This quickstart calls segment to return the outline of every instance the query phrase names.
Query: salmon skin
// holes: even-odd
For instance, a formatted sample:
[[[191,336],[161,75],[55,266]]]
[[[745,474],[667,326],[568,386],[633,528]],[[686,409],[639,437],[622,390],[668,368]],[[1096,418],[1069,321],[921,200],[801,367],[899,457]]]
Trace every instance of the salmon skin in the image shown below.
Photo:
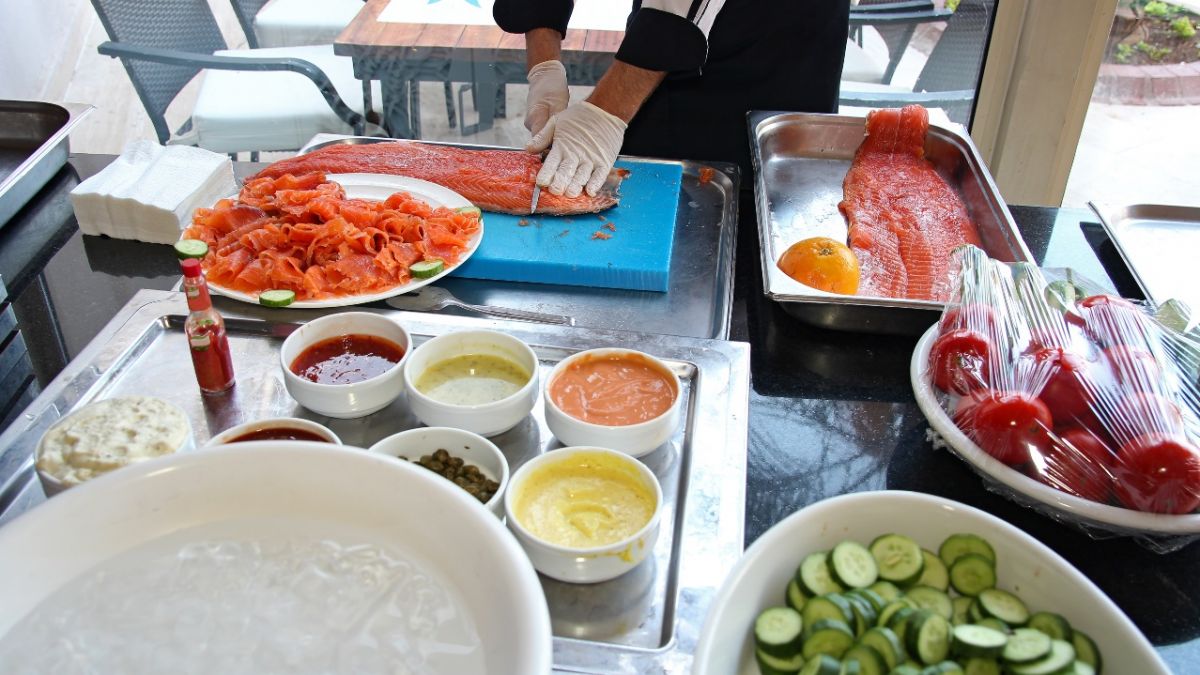
[[[356,144],[337,144],[273,163],[254,177],[277,178],[286,174],[301,175],[316,171],[332,174],[343,173],[372,173],[404,176],[432,182],[455,191],[484,211],[528,215],[536,176],[543,162],[537,155],[515,150],[479,150],[407,141]],[[600,212],[619,203],[618,187],[629,171],[614,169],[598,195],[593,198],[585,193],[575,198],[554,195],[543,189],[536,210],[538,214],[565,215]]]
[[[929,113],[917,104],[898,109],[874,110],[867,115],[867,136],[858,149],[843,184],[844,197],[839,206],[849,225],[848,244],[859,260],[861,275],[858,295],[942,301],[950,297],[951,251],[966,243],[982,247],[979,234],[958,194],[923,156]]]

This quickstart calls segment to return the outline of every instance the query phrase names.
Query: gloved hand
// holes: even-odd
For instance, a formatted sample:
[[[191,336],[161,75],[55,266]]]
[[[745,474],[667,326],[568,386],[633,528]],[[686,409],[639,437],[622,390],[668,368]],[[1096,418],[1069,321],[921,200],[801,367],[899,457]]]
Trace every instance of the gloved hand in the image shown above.
[[[573,104],[551,118],[541,132],[534,136],[526,147],[527,151],[540,153],[547,148],[551,148],[536,178],[536,184],[548,188],[552,194],[576,198],[584,188],[590,196],[595,196],[603,185],[614,163],[622,145],[626,124],[619,118],[584,100]]]
[[[557,59],[536,64],[527,74],[529,85],[526,104],[525,127],[534,135],[540,132],[551,116],[560,112],[566,108],[569,102],[569,95],[565,67]]]

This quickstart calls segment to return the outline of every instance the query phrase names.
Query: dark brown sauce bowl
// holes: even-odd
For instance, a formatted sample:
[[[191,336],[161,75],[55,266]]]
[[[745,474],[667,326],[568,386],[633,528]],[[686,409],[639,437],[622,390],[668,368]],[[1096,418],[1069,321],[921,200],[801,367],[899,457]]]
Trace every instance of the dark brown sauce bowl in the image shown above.
[[[289,440],[322,442],[341,445],[341,441],[335,433],[323,425],[301,418],[273,418],[271,419],[255,420],[237,425],[214,436],[208,445],[212,446],[246,442],[270,440]]]

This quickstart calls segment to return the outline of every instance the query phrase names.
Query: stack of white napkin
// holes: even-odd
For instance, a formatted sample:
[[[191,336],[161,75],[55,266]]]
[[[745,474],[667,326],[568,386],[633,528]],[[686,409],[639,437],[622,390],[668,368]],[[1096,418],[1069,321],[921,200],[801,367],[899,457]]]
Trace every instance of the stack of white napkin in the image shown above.
[[[151,141],[141,140],[131,143],[119,157],[101,172],[85,180],[71,192],[71,198],[81,232],[88,234],[166,244],[178,241],[182,229],[190,225],[194,209],[211,206],[219,199],[233,195],[237,190],[230,157],[191,146],[162,146]]]

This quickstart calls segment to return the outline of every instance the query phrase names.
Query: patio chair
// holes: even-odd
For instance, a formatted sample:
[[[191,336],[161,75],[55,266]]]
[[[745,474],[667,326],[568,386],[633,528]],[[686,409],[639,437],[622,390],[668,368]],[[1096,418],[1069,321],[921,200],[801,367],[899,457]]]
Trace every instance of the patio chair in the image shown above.
[[[859,47],[863,46],[865,28],[870,27],[878,33],[888,50],[888,61],[877,81],[883,84],[890,84],[897,67],[914,35],[918,22],[914,21],[907,21],[896,23],[878,21],[877,18],[884,15],[904,13],[928,15],[928,21],[944,21],[953,13],[948,10],[935,8],[932,0],[860,0],[852,10],[850,36]],[[858,79],[851,77],[844,77],[843,79]]]
[[[160,143],[188,144],[223,153],[296,150],[317,133],[350,133],[362,135],[367,132],[360,84],[353,76],[351,59],[333,55],[331,46],[236,50],[229,50],[206,0],[91,0],[111,41],[99,45],[98,52],[121,60],[152,122]],[[173,134],[164,115],[181,90],[200,72],[204,73],[190,118]]]
[[[230,0],[234,11],[251,48],[265,47],[286,47],[325,44],[331,44],[362,7],[364,0],[275,0],[269,8],[263,9],[271,0]],[[452,84],[448,81],[442,83],[449,126],[453,128],[456,123]],[[364,94],[370,101],[370,93],[364,82]],[[419,85],[414,82],[409,85],[414,87]]]
[[[852,12],[850,25],[913,26],[934,21],[946,21],[945,29],[930,54],[911,90],[891,85],[844,81],[839,95],[839,105],[859,107],[898,107],[912,103],[943,108],[950,119],[965,125],[969,124],[993,18],[995,0],[962,0],[957,9],[947,16],[924,10],[917,12],[872,12],[868,14]]]

